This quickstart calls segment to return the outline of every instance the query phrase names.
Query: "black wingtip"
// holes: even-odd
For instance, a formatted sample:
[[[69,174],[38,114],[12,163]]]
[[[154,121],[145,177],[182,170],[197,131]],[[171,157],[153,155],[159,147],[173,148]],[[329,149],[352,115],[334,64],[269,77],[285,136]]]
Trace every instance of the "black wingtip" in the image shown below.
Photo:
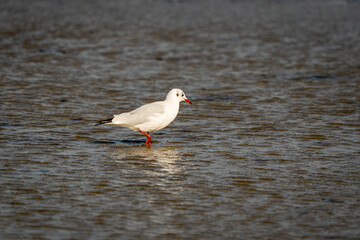
[[[108,123],[112,122],[112,119],[114,118],[111,118],[107,119],[98,121],[95,125],[96,126]]]

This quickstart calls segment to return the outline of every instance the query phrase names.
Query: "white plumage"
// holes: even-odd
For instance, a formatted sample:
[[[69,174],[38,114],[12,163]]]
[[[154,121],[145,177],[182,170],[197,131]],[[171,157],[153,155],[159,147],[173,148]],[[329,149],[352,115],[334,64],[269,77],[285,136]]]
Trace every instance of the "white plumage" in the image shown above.
[[[149,134],[151,132],[159,130],[167,126],[175,119],[177,115],[179,110],[179,106],[181,101],[185,101],[191,104],[191,101],[187,99],[184,93],[181,89],[172,89],[167,95],[165,101],[159,101],[147,104],[140,107],[130,112],[123,113],[118,115],[114,115],[114,117],[110,119],[99,121],[98,124],[118,125],[119,126],[128,128],[134,131],[139,131],[146,135],[148,139],[145,144],[151,146],[151,138]]]

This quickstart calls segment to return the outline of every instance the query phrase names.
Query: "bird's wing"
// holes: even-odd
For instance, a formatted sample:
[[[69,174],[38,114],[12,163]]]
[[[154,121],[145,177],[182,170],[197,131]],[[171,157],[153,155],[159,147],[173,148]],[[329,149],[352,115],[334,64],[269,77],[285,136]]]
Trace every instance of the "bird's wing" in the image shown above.
[[[147,121],[149,121],[149,119],[158,117],[162,115],[165,111],[165,105],[163,101],[158,101],[160,102],[155,102],[144,105],[130,112],[121,114],[119,115],[114,115],[112,122],[115,124],[123,125],[134,126],[141,124]]]

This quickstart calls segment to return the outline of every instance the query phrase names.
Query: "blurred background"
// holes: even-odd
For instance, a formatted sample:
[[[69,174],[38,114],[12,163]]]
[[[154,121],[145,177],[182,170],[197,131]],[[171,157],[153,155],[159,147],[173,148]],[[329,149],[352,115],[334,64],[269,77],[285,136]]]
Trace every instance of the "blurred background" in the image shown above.
[[[0,1],[0,210],[0,239],[360,239],[359,121],[360,117],[360,0],[283,1],[235,1],[140,0],[108,1],[90,0],[68,1],[22,0]],[[143,146],[146,138],[140,133],[117,127],[94,125],[97,121],[153,101],[162,100],[172,88],[181,88],[193,104],[182,103],[178,117],[170,126],[152,134],[153,144],[150,149]]]

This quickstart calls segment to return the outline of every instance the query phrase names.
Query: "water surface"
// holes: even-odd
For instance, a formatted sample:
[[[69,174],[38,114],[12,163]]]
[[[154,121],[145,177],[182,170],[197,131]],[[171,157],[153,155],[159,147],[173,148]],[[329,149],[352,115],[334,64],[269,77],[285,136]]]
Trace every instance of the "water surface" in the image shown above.
[[[360,63],[360,5],[358,1],[275,1],[143,1],[35,1],[9,1],[0,3],[0,186],[0,239],[360,239],[360,174],[359,176]],[[174,87],[183,89],[193,105],[182,103],[178,117],[169,127],[152,134],[153,144],[151,148],[144,146],[145,136],[126,129],[108,126],[95,126],[96,121],[137,107],[143,104],[164,99],[168,91]]]

